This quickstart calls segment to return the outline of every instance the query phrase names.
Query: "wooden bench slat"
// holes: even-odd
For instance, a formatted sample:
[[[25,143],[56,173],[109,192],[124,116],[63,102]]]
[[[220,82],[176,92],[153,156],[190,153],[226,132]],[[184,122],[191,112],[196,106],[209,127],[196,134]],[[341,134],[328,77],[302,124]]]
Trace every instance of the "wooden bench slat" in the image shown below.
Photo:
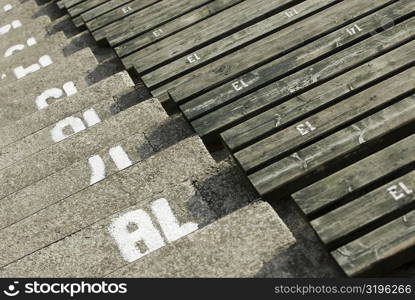
[[[415,210],[405,215],[350,243],[332,252],[333,257],[343,269],[348,276],[358,276],[364,274],[369,274],[382,271],[388,271],[414,259],[415,243]]]
[[[104,3],[88,11],[84,12],[81,16],[83,21],[86,23],[94,19],[99,17],[104,14],[110,12],[110,11],[126,4],[135,1],[133,0],[111,0]]]
[[[217,0],[210,3],[173,20],[165,24],[150,32],[144,33],[133,39],[122,44],[114,49],[119,56],[122,57],[126,56],[147,46],[152,43],[165,38],[201,21],[235,5],[246,0]],[[127,69],[133,66],[126,61],[122,61]]]
[[[372,15],[361,19],[355,24],[362,26],[368,26],[361,31],[355,30],[353,34],[345,34],[350,28],[347,22],[346,16],[343,25],[338,24],[339,28],[333,32],[325,36],[318,36],[317,40],[310,39],[310,35],[303,30],[301,25],[294,24],[287,28],[276,33],[277,40],[281,38],[279,42],[283,47],[278,49],[283,52],[279,57],[249,72],[230,82],[226,82],[215,88],[205,91],[199,96],[192,96],[190,101],[187,103],[180,99],[177,99],[177,103],[181,104],[181,109],[190,120],[196,119],[196,115],[201,115],[216,107],[229,102],[259,87],[271,82],[276,78],[284,74],[284,70],[296,68],[323,55],[334,51],[338,48],[350,43],[366,35],[370,32],[369,28],[373,26],[377,28],[381,26],[379,18]],[[205,66],[200,69],[185,75],[152,90],[152,94],[158,97],[168,92],[173,95],[173,90],[200,76],[209,71],[209,66]],[[222,68],[226,68],[225,64],[234,53],[230,54],[211,63],[211,65],[216,65],[218,70]],[[242,89],[235,89],[234,82],[246,82]],[[284,19],[288,17],[284,14],[292,11],[291,10],[283,12]],[[380,10],[376,14],[385,13],[388,11]],[[300,30],[292,30],[296,26],[300,26]],[[240,48],[236,53],[245,50]],[[285,32],[286,36],[282,36]],[[298,62],[297,66],[294,62]],[[402,15],[402,13],[396,15]]]
[[[261,86],[271,83],[305,64],[309,63],[320,56],[332,53],[348,44],[358,41],[363,37],[368,36],[381,25],[379,21],[379,15],[383,15],[384,17],[395,21],[407,13],[404,9],[409,7],[400,6],[390,6],[356,22],[352,25],[347,25],[328,35],[297,50],[291,52],[254,70],[243,75],[238,78],[219,87],[192,99],[191,101],[181,104],[181,109],[188,119],[193,120],[231,101],[240,96],[250,92]],[[276,45],[279,49],[284,51],[304,42],[311,35],[310,31],[304,31],[304,35],[297,34],[295,24],[290,31],[283,34],[284,31],[279,33],[280,42],[281,46]],[[329,21],[325,26],[321,27],[319,31],[325,31],[327,26],[331,26]],[[352,34],[349,33],[350,28],[361,28]],[[412,5],[412,9],[415,10],[415,4],[407,1],[407,5]],[[317,27],[322,24],[317,22]],[[303,26],[299,25],[298,31]],[[318,33],[319,28],[314,28]],[[266,50],[273,46],[267,46]],[[234,87],[236,83],[238,88]]]
[[[314,182],[319,178],[327,176],[328,170],[341,168],[343,158],[353,156],[361,156],[371,151],[371,147],[377,144],[384,143],[384,137],[406,126],[414,121],[415,117],[415,96],[411,96],[341,130],[274,163],[269,166],[254,173],[249,176],[250,181],[260,195],[266,195],[272,193],[283,197],[288,193],[295,192]]]
[[[97,18],[90,21],[86,24],[88,28],[92,33],[92,34],[97,41],[104,39],[106,36],[107,31],[109,27],[107,26],[115,26],[122,23],[124,19],[131,15],[135,16],[135,12],[136,13],[142,10],[146,9],[155,4],[160,4],[161,0],[144,0],[140,1],[134,1],[117,8],[106,13]],[[128,19],[129,21],[132,17]]]
[[[373,0],[365,1],[349,0],[351,1],[342,2],[324,10],[279,32],[268,36],[256,42],[218,60],[198,70],[193,74],[188,74],[182,78],[186,81],[186,85],[180,85],[169,90],[169,94],[176,103],[181,104],[193,98],[199,94],[204,93],[227,81],[231,81],[240,75],[265,64],[284,54],[286,54],[299,47],[344,26],[353,19],[364,16],[364,14],[372,11],[383,6],[388,0],[377,1]]]
[[[305,144],[307,144],[344,125],[389,103],[401,95],[409,92],[415,88],[411,80],[415,80],[415,67],[408,70],[367,89],[343,101],[306,118],[289,127],[266,138],[234,154],[234,156],[245,172],[250,173],[254,170],[259,169],[271,161],[278,159]]]
[[[133,65],[139,74],[141,74],[165,62],[184,55],[191,52],[204,44],[217,40],[237,29],[248,25],[252,22],[259,21],[263,18],[265,14],[271,14],[297,2],[297,0],[247,0],[241,3],[191,27],[142,50],[124,59],[127,63]]]
[[[202,48],[197,50],[194,54],[176,60],[145,75],[142,78],[147,87],[151,88],[179,74],[192,69],[200,65],[210,61],[221,55],[258,38],[285,26],[297,20],[313,13],[333,3],[337,2],[337,0],[318,0],[303,2],[291,8],[288,12],[284,11],[237,32],[229,36],[222,40],[217,41]],[[293,11],[297,13],[293,15],[288,13]],[[194,59],[195,55],[197,55],[197,59]],[[193,57],[193,59],[188,61]]]
[[[369,225],[380,221],[389,215],[395,214],[404,209],[414,205],[415,199],[413,193],[415,186],[415,170],[390,182],[373,191],[326,214],[312,221],[311,224],[314,229],[322,241],[326,244],[331,244],[335,242],[342,243],[347,237],[360,231]],[[414,102],[414,98],[412,98],[412,105]],[[415,115],[413,109],[411,114]]]
[[[374,36],[366,40],[347,49],[333,55],[328,58],[315,63],[306,69],[301,70],[278,81],[278,84],[272,84],[264,87],[254,93],[245,96],[219,109],[192,121],[192,125],[200,136],[204,136],[216,134],[229,128],[262,112],[267,108],[274,106],[290,98],[304,90],[322,83],[328,79],[360,65],[368,60],[384,53],[415,37],[415,34],[410,30],[404,30],[407,28],[413,28],[415,24],[415,18],[396,26],[382,33],[381,38]],[[282,61],[279,68],[283,68],[286,62]]]
[[[69,15],[73,18],[78,16],[82,14],[82,13],[100,5],[110,0],[89,0],[78,4],[77,5],[70,8],[68,10]]]
[[[354,164],[335,173],[324,179],[319,181],[300,191],[293,194],[293,198],[297,204],[306,215],[313,214],[339,202],[350,194],[386,177],[390,174],[404,167],[414,163],[415,155],[413,148],[415,144],[415,135],[413,135],[392,145]]]
[[[300,95],[291,99],[264,112],[223,132],[221,136],[228,149],[234,152],[240,150],[245,147],[278,131],[282,127],[298,119],[302,116],[318,109],[341,97],[351,94],[378,79],[411,63],[415,60],[415,40],[409,43],[383,55],[361,66],[335,78]]]
[[[63,4],[66,9],[68,9],[82,2],[86,2],[88,0],[63,0]]]
[[[297,0],[247,0],[210,18],[176,34],[138,52],[125,58],[128,64],[134,65],[135,69],[139,74],[143,74],[153,68],[160,66],[168,61],[188,54],[207,43],[220,39],[236,30],[241,29],[249,25],[250,23],[259,21],[265,17],[265,14],[272,14],[298,2]]]
[[[96,40],[106,39],[111,46],[114,47],[125,41],[156,27],[199,7],[213,1],[211,0],[177,0],[173,2],[165,1],[158,2],[144,9],[140,7],[138,11],[133,9],[132,5],[126,5],[132,8],[132,10],[125,14],[121,8],[117,10],[118,14],[122,14],[129,15],[121,20],[101,28],[93,32],[93,35]]]

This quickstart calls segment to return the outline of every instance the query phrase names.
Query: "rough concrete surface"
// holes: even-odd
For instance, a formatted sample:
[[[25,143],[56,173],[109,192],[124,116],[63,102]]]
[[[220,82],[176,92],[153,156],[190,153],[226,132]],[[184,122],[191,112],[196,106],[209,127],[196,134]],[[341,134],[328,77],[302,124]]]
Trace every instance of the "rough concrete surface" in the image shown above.
[[[0,89],[0,97],[5,100],[0,104],[0,127],[6,126],[15,121],[38,110],[35,102],[37,97],[49,89],[54,88],[58,88],[62,89],[63,85],[69,82],[73,82],[79,92],[80,91],[103,78],[100,74],[95,72],[97,67],[97,62],[91,50],[87,48],[76,53],[68,57],[64,65],[56,65],[46,70],[40,71],[34,76],[29,76],[9,85],[5,86]],[[72,66],[71,72],[65,72],[59,71],[59,68],[65,68],[67,64]]]
[[[235,212],[196,232],[187,236],[173,244],[160,250],[154,254],[114,272],[108,275],[112,277],[177,277],[181,278],[198,277],[253,277],[263,265],[265,260],[269,259],[291,246],[295,241],[289,230],[270,206],[264,202],[256,202]]]

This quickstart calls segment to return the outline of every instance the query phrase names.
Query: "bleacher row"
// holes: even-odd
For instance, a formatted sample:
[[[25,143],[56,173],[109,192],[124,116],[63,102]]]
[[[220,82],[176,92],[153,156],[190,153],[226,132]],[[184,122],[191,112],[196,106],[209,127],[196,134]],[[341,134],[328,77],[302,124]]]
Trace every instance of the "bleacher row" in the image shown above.
[[[295,237],[278,215],[281,202],[295,203],[335,261],[347,276],[385,275],[415,260],[414,162],[411,146],[414,142],[414,115],[415,2],[411,0],[200,0],[134,0],[110,0],[12,1],[0,0],[0,56],[1,97],[0,112],[0,239],[0,276],[151,277],[261,277],[270,261],[276,260],[266,276],[292,276],[309,248],[319,248]],[[317,271],[313,276],[337,275],[337,270],[326,273]],[[292,227],[291,215],[284,219],[295,234],[298,229]],[[315,266],[328,262],[324,257]]]

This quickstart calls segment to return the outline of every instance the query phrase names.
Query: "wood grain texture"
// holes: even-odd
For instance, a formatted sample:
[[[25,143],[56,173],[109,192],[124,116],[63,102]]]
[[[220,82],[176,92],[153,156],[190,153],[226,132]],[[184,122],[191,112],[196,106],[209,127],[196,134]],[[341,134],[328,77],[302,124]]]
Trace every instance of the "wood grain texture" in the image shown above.
[[[288,5],[298,2],[297,0],[246,0],[239,4],[189,28],[161,41],[130,56],[127,61],[133,65],[139,74],[164,62],[175,58],[190,52],[198,46],[221,38],[236,29],[246,25],[255,20],[260,20],[265,14],[282,9]]]
[[[368,157],[320,181],[294,194],[293,198],[306,215],[316,212],[326,207],[335,203],[352,192],[362,188],[375,181],[380,179],[397,170],[405,166],[414,162],[415,155],[413,149],[415,142],[415,135],[411,136]]]
[[[271,32],[277,31],[278,29],[319,10],[330,4],[337,2],[337,0],[318,0],[316,1],[306,1],[290,8],[289,11],[296,11],[296,14],[287,16],[288,12],[284,11],[277,14],[255,24],[230,35],[223,39],[217,41],[197,50],[193,55],[197,55],[198,59],[189,63],[189,56],[183,57],[155,70],[155,71],[145,75],[142,78],[145,84],[150,88],[179,74],[192,69],[199,65],[203,65],[219,56],[231,51],[265,35]]]
[[[90,21],[86,24],[88,28],[92,33],[95,39],[99,41],[105,38],[110,33],[112,28],[117,28],[118,24],[123,24],[123,20],[129,16],[134,14],[142,10],[150,7],[155,4],[160,4],[161,0],[143,0],[139,1],[134,1],[130,3],[127,3],[124,5],[108,12],[102,15],[97,18]],[[126,20],[129,20],[134,17],[131,17]],[[139,15],[136,16],[139,17]]]
[[[370,147],[375,143],[385,143],[384,136],[405,126],[414,122],[415,118],[415,96],[411,96],[341,130],[309,146],[302,148],[296,152],[250,175],[249,178],[252,184],[260,195],[265,195],[275,191],[286,190],[290,185],[290,192],[294,192],[309,185],[316,175],[326,173],[329,165],[337,165],[341,162],[343,158],[350,156],[353,152],[358,152],[361,156],[366,152],[370,151]]]
[[[152,31],[144,33],[131,40],[124,43],[114,49],[120,57],[124,57],[149,45],[187,28],[216,14],[246,0],[216,0],[175,19],[174,19]],[[130,68],[133,66],[126,58],[123,62],[126,68]]]
[[[348,276],[359,276],[375,269],[377,273],[386,272],[414,259],[413,255],[415,248],[415,210],[405,215],[350,243],[332,252],[334,258],[342,268]]]
[[[408,70],[363,91],[341,102],[310,116],[305,119],[246,148],[234,154],[235,158],[247,174],[248,173],[266,164],[270,161],[291,152],[293,148],[296,149],[307,143],[311,142],[328,133],[333,131],[342,126],[376,110],[397,98],[401,95],[409,92],[414,89],[415,71],[415,67]]]
[[[415,34],[406,28],[413,28],[415,24],[415,19],[411,20],[400,24],[384,32],[380,40],[376,35],[347,49],[341,51],[323,60],[318,61],[305,69],[299,71],[261,89],[254,93],[247,95],[204,116],[192,121],[192,125],[200,136],[204,136],[208,134],[217,133],[226,129],[260,113],[269,107],[277,105],[311,87],[319,84],[333,76],[339,75],[343,72],[359,66],[369,60],[396,47],[406,41],[415,37]],[[280,68],[287,68],[287,62],[283,61],[280,64]]]
[[[220,59],[200,69],[196,72],[197,76],[190,78],[190,74],[184,77],[186,84],[171,89],[169,92],[175,102],[180,104],[200,93],[206,92],[215,86],[231,80],[237,77],[251,68],[258,67],[274,59],[279,56],[287,53],[307,42],[340,28],[352,19],[364,15],[364,13],[380,7],[389,1],[383,0],[379,1],[371,0],[363,2],[355,0],[342,2],[285,29],[281,31],[271,35]],[[300,34],[305,31],[306,35]]]

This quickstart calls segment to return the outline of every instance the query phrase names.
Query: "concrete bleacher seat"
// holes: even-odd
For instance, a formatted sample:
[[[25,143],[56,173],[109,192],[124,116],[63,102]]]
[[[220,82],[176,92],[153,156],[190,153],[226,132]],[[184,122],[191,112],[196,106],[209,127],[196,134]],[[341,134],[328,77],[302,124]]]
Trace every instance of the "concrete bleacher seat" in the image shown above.
[[[126,72],[115,73],[117,66],[106,68],[98,63],[114,59],[110,51],[102,51],[91,42],[90,36],[82,33],[68,37],[61,27],[66,21],[65,17],[52,22],[45,16],[32,18],[38,8],[34,0],[17,7],[7,18],[21,17],[23,27],[2,36],[5,53],[10,45],[17,45],[0,62],[4,74],[0,92],[4,100],[0,106],[1,118],[0,128],[1,142],[0,148],[1,214],[0,234],[2,238],[1,277],[21,276],[92,277],[108,276],[121,267],[131,268],[132,276],[139,276],[134,270],[140,257],[157,259],[160,250],[167,251],[172,260],[181,255],[194,255],[194,262],[187,266],[166,262],[172,269],[167,273],[155,267],[151,277],[184,276],[247,277],[255,275],[267,261],[294,243],[295,239],[279,217],[269,205],[257,199],[231,161],[216,163],[198,137],[194,137],[190,128],[180,117],[167,115],[157,99],[142,99],[141,92]],[[130,250],[125,250],[116,231],[130,230],[128,224],[112,230],[116,218],[135,213],[140,214],[131,222],[147,222],[148,214],[153,215],[154,220],[147,224],[155,236],[159,235],[158,245],[151,241],[151,234],[137,239]],[[35,68],[20,78],[13,78],[15,68],[32,66],[41,55],[48,55],[52,63],[42,68]],[[190,233],[189,241],[199,236],[200,242],[192,241],[195,254],[186,254],[177,248]],[[217,255],[217,263],[198,271],[194,264],[201,264],[207,256]],[[227,241],[209,253],[202,242],[216,244],[219,238]],[[241,254],[253,246],[257,247],[251,254],[242,259]],[[62,5],[74,6],[76,2],[64,1]],[[245,222],[244,217],[249,217],[254,227]],[[182,270],[175,275],[171,272],[178,268]],[[26,37],[34,37],[28,45]],[[143,249],[137,243],[142,240]]]
[[[413,178],[414,166],[411,150],[414,137],[414,76],[415,2],[411,0],[352,0],[348,1],[326,0],[305,1],[289,0],[154,1],[108,0],[12,1],[0,0],[0,239],[0,277],[326,277],[400,274],[400,268],[413,269],[414,254]]]

